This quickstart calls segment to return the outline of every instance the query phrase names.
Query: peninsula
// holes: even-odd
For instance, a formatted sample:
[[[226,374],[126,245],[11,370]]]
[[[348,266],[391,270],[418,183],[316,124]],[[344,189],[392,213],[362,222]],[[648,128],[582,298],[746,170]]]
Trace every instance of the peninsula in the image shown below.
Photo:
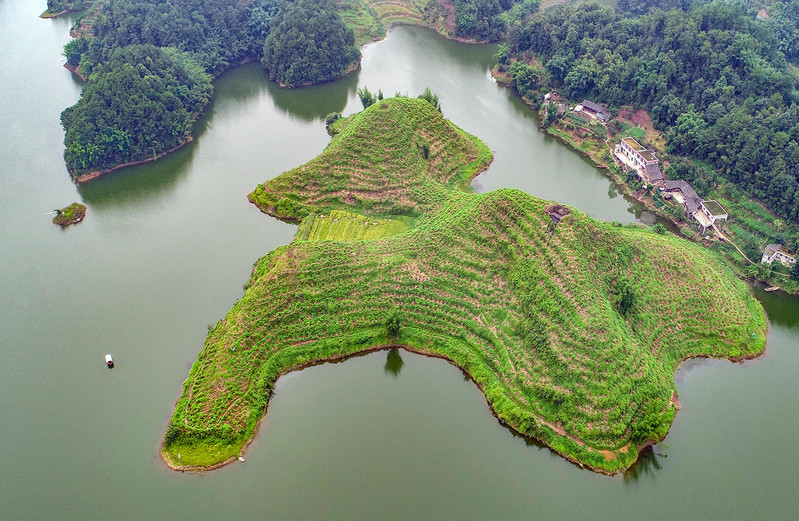
[[[277,379],[283,374],[320,362],[391,346],[446,359],[466,371],[480,388],[498,419],[522,434],[540,440],[564,457],[601,473],[617,473],[634,464],[641,448],[664,438],[679,406],[673,375],[680,362],[689,357],[749,358],[764,350],[766,326],[764,311],[748,290],[713,253],[670,234],[596,221],[577,211],[508,188],[485,194],[470,194],[470,180],[489,166],[493,155],[481,141],[448,122],[428,101],[392,97],[335,123],[333,140],[318,157],[255,188],[249,199],[267,214],[301,221],[293,242],[269,253],[255,264],[244,294],[229,313],[210,330],[203,349],[186,380],[164,440],[161,456],[172,469],[213,469],[239,457],[255,434]]]

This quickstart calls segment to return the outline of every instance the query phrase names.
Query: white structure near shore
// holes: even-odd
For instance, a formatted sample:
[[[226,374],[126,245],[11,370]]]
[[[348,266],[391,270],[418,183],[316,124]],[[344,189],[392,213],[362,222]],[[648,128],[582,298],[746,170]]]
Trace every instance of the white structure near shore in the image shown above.
[[[635,169],[643,182],[653,185],[660,185],[664,180],[663,175],[659,168],[659,161],[652,150],[647,149],[631,137],[626,137],[616,146],[614,151],[617,158],[623,163],[629,167]]]
[[[771,264],[775,261],[777,261],[787,265],[795,264],[797,255],[796,253],[789,250],[784,246],[780,244],[769,244],[764,251],[761,261],[761,263],[767,264]]]

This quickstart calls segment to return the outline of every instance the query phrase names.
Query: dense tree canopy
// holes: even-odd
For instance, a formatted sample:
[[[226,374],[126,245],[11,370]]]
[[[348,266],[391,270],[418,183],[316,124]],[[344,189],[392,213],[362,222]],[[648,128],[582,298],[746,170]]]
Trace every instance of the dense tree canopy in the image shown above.
[[[293,86],[327,81],[339,78],[345,73],[350,65],[359,58],[359,54],[352,29],[346,27],[331,0],[298,0],[286,3],[283,10],[276,21],[275,30],[270,33],[264,44],[262,64],[268,72],[270,78],[284,84]]]
[[[109,0],[96,17],[92,29],[95,36],[90,49],[90,67],[95,63],[102,63],[114,49],[134,44],[149,44],[161,47],[173,47],[193,54],[196,60],[212,74],[220,72],[232,63],[258,55],[269,30],[271,20],[279,10],[278,0],[249,0],[241,2],[231,2],[227,0]]]
[[[685,9],[689,8],[691,4],[691,0],[618,0],[617,6],[619,10],[632,15],[638,15],[650,13],[656,10],[661,10],[665,11],[675,9]]]
[[[772,32],[779,41],[780,49],[785,55],[787,59],[795,63],[799,60],[799,0],[791,0],[787,2],[779,2],[769,7],[768,16],[762,21]]]
[[[76,175],[140,159],[177,146],[189,139],[192,125],[212,94],[211,77],[187,54],[172,48],[161,48],[151,45],[131,45],[114,51],[107,62],[101,65],[85,87],[78,103],[62,112],[61,120],[66,130],[65,145],[65,158],[69,171]]]
[[[64,51],[68,64],[90,80],[79,103],[63,112],[67,167],[73,175],[144,159],[171,149],[187,140],[194,122],[211,95],[210,75],[218,74],[234,63],[260,56],[273,24],[281,23],[281,38],[273,38],[267,63],[276,66],[273,78],[294,84],[324,81],[340,76],[358,56],[351,30],[346,29],[331,0],[240,0],[108,0],[82,20],[80,31],[86,33],[67,44]],[[64,0],[66,8],[73,8],[78,4],[72,0]]]
[[[531,51],[541,58],[553,82],[575,99],[587,97],[615,106],[630,104],[647,108],[659,128],[667,131],[667,144],[671,151],[709,162],[724,176],[767,203],[776,211],[791,219],[799,220],[799,114],[796,79],[788,70],[785,49],[791,46],[780,31],[791,25],[778,20],[759,20],[743,4],[714,2],[691,7],[687,10],[656,11],[633,18],[595,3],[557,7],[536,15],[526,23],[512,29],[509,39],[512,53]]]
[[[455,36],[482,41],[497,41],[504,35],[506,28],[506,21],[502,14],[510,9],[521,0],[455,0],[454,4],[455,12]]]

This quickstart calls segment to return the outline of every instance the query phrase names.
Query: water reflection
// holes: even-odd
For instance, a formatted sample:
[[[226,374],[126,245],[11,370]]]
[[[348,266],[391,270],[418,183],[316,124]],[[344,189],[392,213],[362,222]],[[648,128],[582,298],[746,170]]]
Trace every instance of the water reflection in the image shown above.
[[[384,372],[396,378],[398,378],[404,365],[404,362],[401,356],[398,348],[390,348],[387,353],[386,362],[384,366]]]
[[[331,112],[343,112],[349,97],[356,93],[360,72],[360,68],[342,79],[318,85],[288,89],[282,88],[275,83],[268,80],[264,72],[263,77],[267,84],[267,90],[277,108],[293,116],[305,121],[311,121],[323,119]]]
[[[761,302],[767,314],[769,320],[772,324],[791,327],[799,326],[799,315],[797,303],[799,300],[781,291],[775,292],[766,292],[764,285],[758,285],[753,288],[757,299]]]
[[[623,479],[626,484],[630,484],[648,476],[654,478],[654,474],[662,468],[661,460],[667,457],[657,444],[644,450],[640,455],[636,463],[623,474]]]
[[[607,193],[609,199],[613,199],[619,196],[619,192],[615,184],[611,183],[610,182]]]
[[[171,194],[192,165],[196,147],[194,142],[152,163],[125,168],[107,175],[77,188],[81,198],[95,210],[106,208],[116,211],[123,207],[139,205],[145,202],[149,204],[156,198]]]

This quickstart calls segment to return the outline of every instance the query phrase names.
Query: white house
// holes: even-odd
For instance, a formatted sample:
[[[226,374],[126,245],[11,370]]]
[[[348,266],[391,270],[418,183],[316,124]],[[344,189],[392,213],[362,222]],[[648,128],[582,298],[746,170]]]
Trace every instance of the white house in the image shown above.
[[[661,184],[664,178],[658,166],[659,162],[653,151],[647,149],[631,137],[626,137],[621,140],[620,144],[616,146],[616,155],[619,156],[623,155],[626,162],[638,171],[639,176],[645,182],[651,184]]]
[[[778,261],[784,264],[788,265],[796,263],[796,253],[789,250],[784,246],[780,244],[771,244],[766,247],[761,260],[761,263],[766,263],[771,264],[775,261]]]
[[[726,211],[716,200],[707,200],[701,202],[701,210],[705,213],[712,223],[714,223],[718,220],[725,220],[729,217]]]

